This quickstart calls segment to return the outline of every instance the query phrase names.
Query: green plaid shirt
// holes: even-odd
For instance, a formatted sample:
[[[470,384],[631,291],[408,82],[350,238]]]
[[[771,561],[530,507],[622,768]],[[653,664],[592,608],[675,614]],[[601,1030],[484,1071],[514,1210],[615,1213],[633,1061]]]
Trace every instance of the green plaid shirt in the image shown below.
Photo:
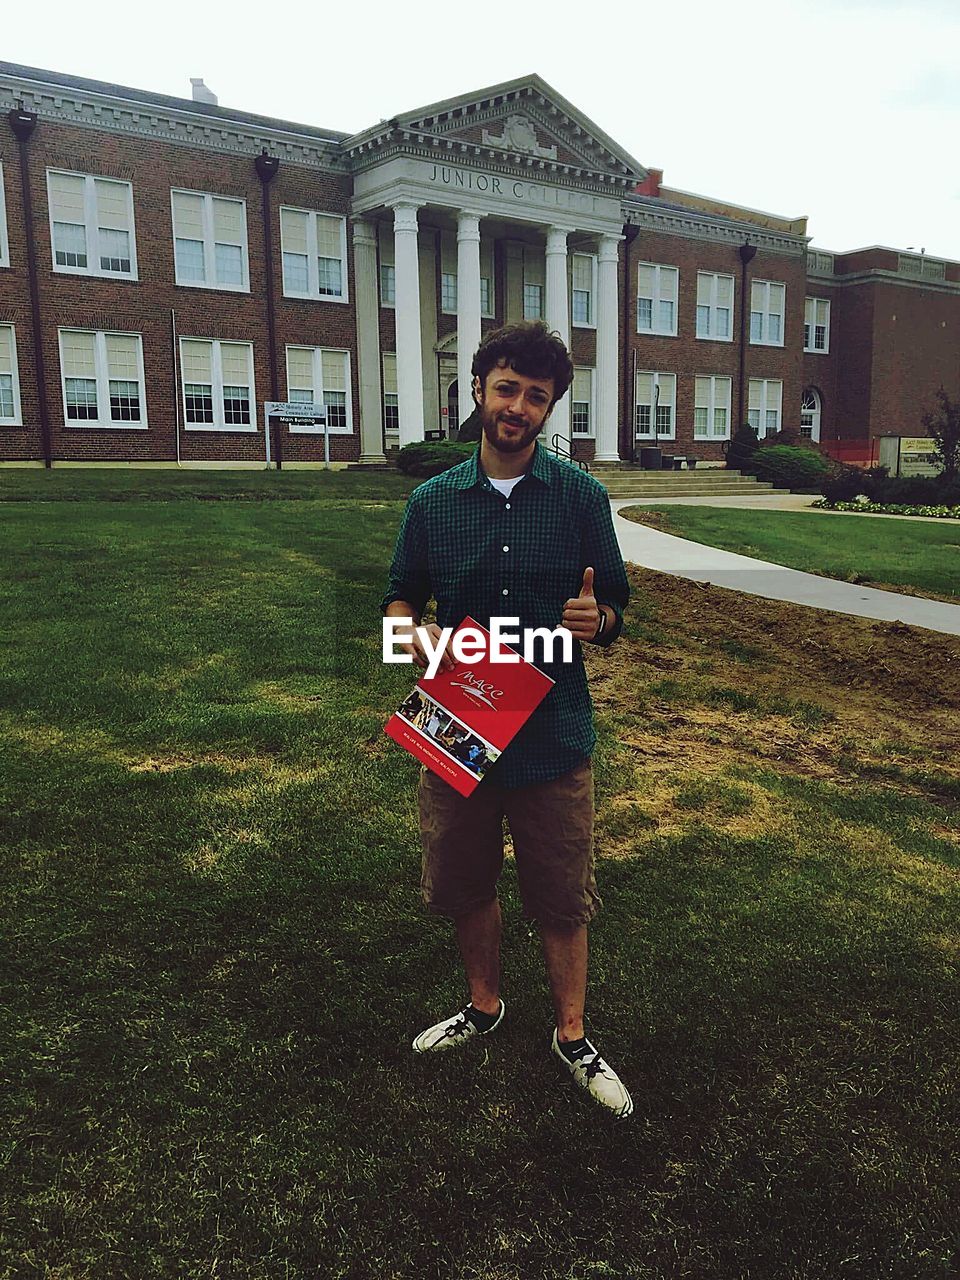
[[[423,483],[411,494],[402,522],[382,608],[396,600],[408,601],[421,615],[430,597],[435,599],[438,625],[456,627],[468,614],[487,627],[491,617],[519,617],[519,628],[558,627],[566,600],[579,594],[585,567],[595,568],[595,598],[615,611],[617,621],[603,633],[601,644],[610,644],[619,636],[629,588],[605,489],[592,477],[571,464],[554,459],[538,442],[530,469],[506,499],[490,484],[479,463],[479,449],[463,463]],[[592,709],[580,644],[574,641],[574,662],[536,663],[557,682],[487,775],[508,788],[555,779],[591,755],[595,742]]]

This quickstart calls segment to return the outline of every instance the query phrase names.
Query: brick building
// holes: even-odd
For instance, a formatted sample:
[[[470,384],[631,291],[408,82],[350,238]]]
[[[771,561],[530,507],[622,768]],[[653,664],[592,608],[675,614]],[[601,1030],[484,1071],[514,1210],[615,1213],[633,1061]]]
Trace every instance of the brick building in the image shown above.
[[[778,217],[671,189],[535,75],[429,106],[352,136],[222,108],[198,81],[190,101],[0,62],[0,463],[108,463],[264,466],[278,447],[264,429],[267,401],[324,404],[333,461],[382,461],[387,449],[448,429],[464,415],[470,360],[482,333],[509,320],[540,315],[569,342],[577,370],[572,394],[557,406],[549,425],[550,441],[600,463],[631,462],[645,443],[717,464],[735,423],[749,419],[763,434],[795,427],[837,453],[869,454],[871,438],[886,432],[914,435],[938,385],[960,396],[960,264],[879,248],[833,255],[807,249],[806,220]],[[325,454],[320,427],[279,427],[284,464],[317,464]]]

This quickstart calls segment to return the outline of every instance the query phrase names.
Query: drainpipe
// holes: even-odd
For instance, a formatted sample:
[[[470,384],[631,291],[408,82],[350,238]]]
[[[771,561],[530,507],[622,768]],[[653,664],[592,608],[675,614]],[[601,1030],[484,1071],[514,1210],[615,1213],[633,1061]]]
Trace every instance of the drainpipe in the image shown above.
[[[747,326],[747,271],[748,265],[756,255],[757,249],[747,241],[738,250],[742,265],[741,286],[740,331],[738,409],[735,430],[739,430],[744,423],[745,363],[746,349],[748,337]]]
[[[270,156],[264,148],[260,155],[255,158],[255,168],[262,187],[262,218],[265,260],[267,307],[267,320],[270,364],[270,400],[279,402],[279,389],[273,257],[269,188],[279,169],[279,157]],[[281,467],[280,442],[278,437],[276,454],[277,468]],[[270,431],[269,420],[265,424],[265,431]]]
[[[623,283],[622,293],[623,305],[622,371],[621,391],[621,422],[629,423],[629,431],[626,456],[632,466],[635,461],[636,450],[635,417],[632,401],[634,379],[630,357],[632,348],[631,339],[635,302],[629,287],[631,278],[630,267],[630,247],[639,234],[640,228],[635,224],[624,223],[622,230],[624,238]]]
[[[36,249],[31,190],[28,166],[27,144],[37,125],[37,113],[25,111],[21,103],[8,113],[8,120],[18,143],[23,211],[25,224],[35,366],[40,417],[41,446],[45,469],[52,466],[51,431],[43,350]]]

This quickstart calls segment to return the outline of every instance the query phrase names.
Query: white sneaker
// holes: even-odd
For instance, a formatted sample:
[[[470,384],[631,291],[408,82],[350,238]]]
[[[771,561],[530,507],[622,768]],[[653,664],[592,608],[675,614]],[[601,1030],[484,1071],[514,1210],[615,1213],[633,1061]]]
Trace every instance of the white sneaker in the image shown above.
[[[618,1118],[625,1118],[633,1112],[634,1105],[629,1093],[613,1069],[604,1061],[595,1047],[587,1039],[585,1048],[572,1059],[567,1058],[559,1045],[557,1028],[553,1034],[552,1049],[579,1085],[588,1091],[595,1100],[608,1109]]]
[[[412,1043],[413,1050],[420,1053],[443,1050],[458,1047],[474,1036],[489,1034],[499,1025],[504,1015],[505,1007],[501,999],[499,1013],[495,1022],[486,1032],[479,1032],[472,1020],[468,1017],[466,1009],[451,1017],[432,1026],[419,1034]]]

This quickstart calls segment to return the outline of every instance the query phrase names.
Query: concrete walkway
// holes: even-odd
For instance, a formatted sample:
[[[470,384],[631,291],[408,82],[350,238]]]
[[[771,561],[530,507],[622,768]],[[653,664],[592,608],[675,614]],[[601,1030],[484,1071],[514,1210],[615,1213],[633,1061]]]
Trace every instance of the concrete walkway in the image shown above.
[[[852,584],[780,566],[676,537],[625,519],[616,514],[621,507],[641,505],[633,499],[612,501],[615,529],[624,559],[646,568],[753,595],[883,621],[896,621],[947,634],[960,635],[960,606]],[[724,500],[680,499],[687,504],[745,506],[743,499],[728,498]],[[809,495],[776,495],[780,500],[801,498],[809,504]],[[747,499],[751,507],[762,501],[759,497]]]

